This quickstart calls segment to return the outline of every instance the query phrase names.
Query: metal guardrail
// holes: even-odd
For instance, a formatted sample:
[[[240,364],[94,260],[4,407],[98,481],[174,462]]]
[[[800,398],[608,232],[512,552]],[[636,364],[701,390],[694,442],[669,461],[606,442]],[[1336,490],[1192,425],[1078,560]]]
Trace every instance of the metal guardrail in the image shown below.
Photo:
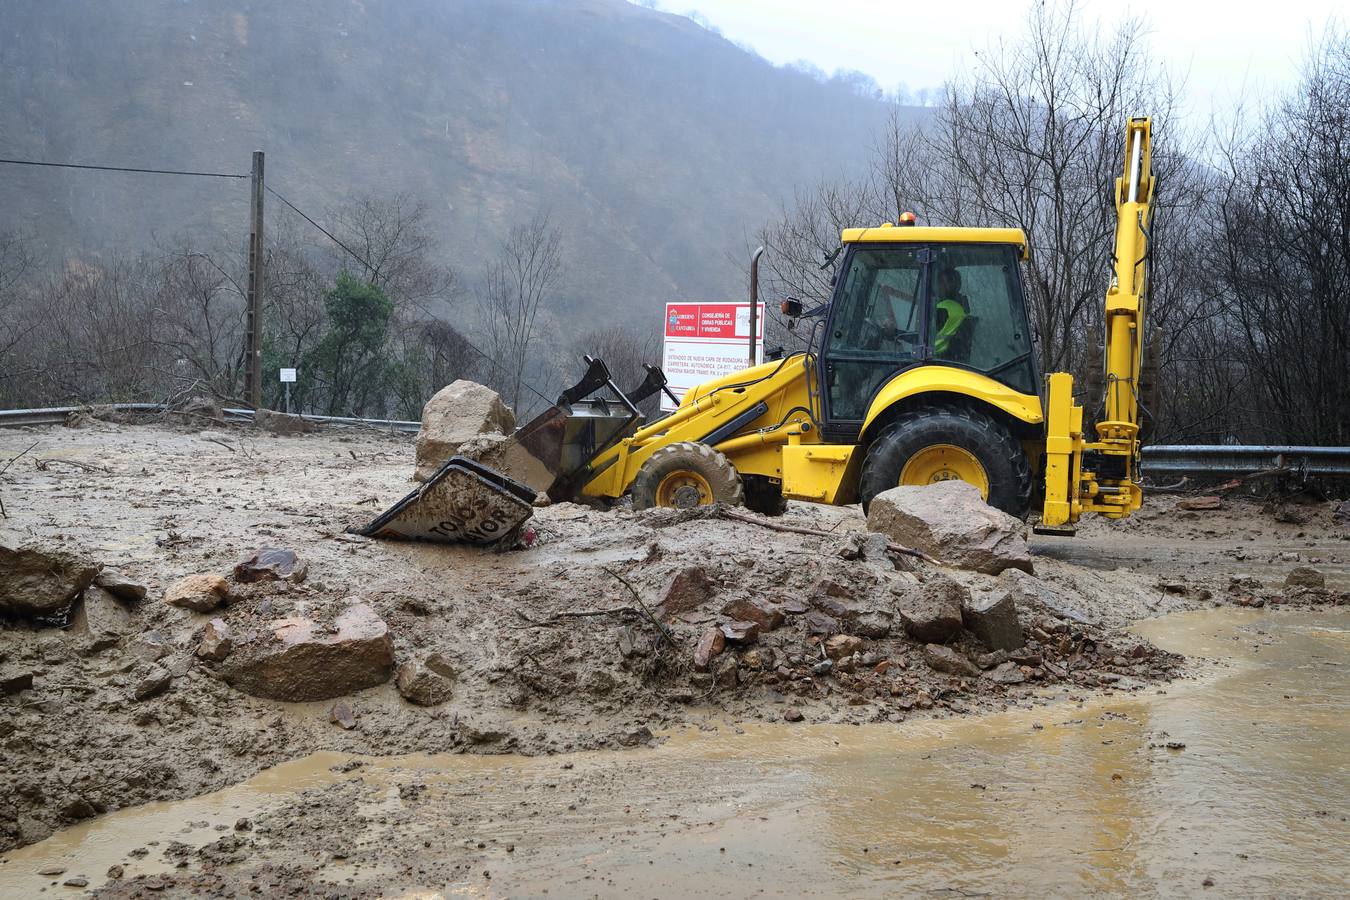
[[[0,410],[0,427],[15,427],[39,425],[61,424],[65,422],[69,414],[83,411],[93,408],[88,406],[72,406],[29,409],[18,409]],[[98,408],[111,409],[121,412],[163,412],[164,405],[153,403],[116,403],[114,404],[100,404]]]
[[[1299,446],[1295,445],[1154,445],[1143,448],[1143,469],[1145,474],[1217,475],[1239,476],[1268,471],[1286,470],[1295,475],[1350,476],[1350,447]]]
[[[14,427],[63,424],[71,413],[83,412],[92,409],[103,409],[121,412],[161,413],[166,411],[164,404],[150,403],[113,403],[79,406],[0,410],[0,427]],[[372,427],[405,433],[416,433],[420,427],[420,422],[401,420],[367,419],[348,417],[336,417],[304,414],[300,417],[307,420],[328,424]],[[228,419],[251,421],[254,415],[254,410],[239,408],[226,408],[221,410]]]

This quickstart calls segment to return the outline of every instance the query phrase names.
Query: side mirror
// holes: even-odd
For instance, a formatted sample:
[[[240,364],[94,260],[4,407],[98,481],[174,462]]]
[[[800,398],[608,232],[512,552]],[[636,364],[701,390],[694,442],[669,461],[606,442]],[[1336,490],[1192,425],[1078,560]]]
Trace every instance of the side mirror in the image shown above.
[[[790,318],[798,318],[802,316],[803,308],[801,301],[794,298],[787,298],[781,302],[780,309],[783,314]]]

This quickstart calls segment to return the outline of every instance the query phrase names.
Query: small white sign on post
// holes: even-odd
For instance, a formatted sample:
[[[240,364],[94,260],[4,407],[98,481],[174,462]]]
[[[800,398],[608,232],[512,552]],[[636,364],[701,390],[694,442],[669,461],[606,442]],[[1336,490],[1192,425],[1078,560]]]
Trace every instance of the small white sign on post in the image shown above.
[[[668,389],[678,398],[700,383],[746,368],[748,362],[750,333],[749,329],[750,303],[668,303],[666,307],[663,370],[668,380]],[[758,310],[755,360],[763,362],[764,306],[761,302]],[[661,410],[674,410],[677,405],[662,393]]]
[[[297,379],[297,368],[279,368],[279,381],[282,383],[294,383]]]

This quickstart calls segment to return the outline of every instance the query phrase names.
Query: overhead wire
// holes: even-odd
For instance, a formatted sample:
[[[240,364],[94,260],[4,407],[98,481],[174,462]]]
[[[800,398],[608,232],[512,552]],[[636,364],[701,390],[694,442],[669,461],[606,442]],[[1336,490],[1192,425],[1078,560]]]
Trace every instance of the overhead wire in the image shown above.
[[[250,178],[250,174],[243,174],[178,170],[68,163],[33,160],[0,158],[0,163],[14,165],[118,172],[216,178],[243,179]]]
[[[252,174],[225,173],[124,166],[116,166],[59,162],[39,160],[0,158],[0,164],[53,168],[195,177],[242,179],[252,178]],[[268,184],[264,184],[265,190],[322,233],[353,258],[364,266],[368,272],[374,272],[376,267]],[[475,345],[468,337],[460,334],[466,345],[501,373],[505,368],[495,359]],[[553,401],[522,378],[521,384],[547,405],[553,405]]]
[[[326,236],[365,267],[368,272],[375,272],[375,267],[311,217],[269,185],[265,185],[266,190]],[[500,373],[507,374],[501,363],[475,345],[467,336],[459,333],[466,346],[485,360]],[[553,406],[555,402],[522,378],[520,384],[549,406]]]

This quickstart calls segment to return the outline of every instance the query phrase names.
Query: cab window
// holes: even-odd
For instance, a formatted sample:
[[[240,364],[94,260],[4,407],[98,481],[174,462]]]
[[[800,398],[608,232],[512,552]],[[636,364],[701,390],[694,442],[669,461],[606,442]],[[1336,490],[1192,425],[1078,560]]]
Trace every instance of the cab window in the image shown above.
[[[1020,287],[1017,252],[1013,247],[989,245],[936,245],[931,275],[930,343],[934,360],[954,363],[991,374],[1013,387],[1034,394],[1035,386],[1029,359],[1022,365],[1016,364],[1030,354],[1031,345]]]
[[[921,322],[920,289],[923,267],[920,250],[911,246],[860,250],[852,253],[831,319],[827,339],[826,387],[833,420],[862,420],[871,394],[895,371],[914,362],[918,352]]]

